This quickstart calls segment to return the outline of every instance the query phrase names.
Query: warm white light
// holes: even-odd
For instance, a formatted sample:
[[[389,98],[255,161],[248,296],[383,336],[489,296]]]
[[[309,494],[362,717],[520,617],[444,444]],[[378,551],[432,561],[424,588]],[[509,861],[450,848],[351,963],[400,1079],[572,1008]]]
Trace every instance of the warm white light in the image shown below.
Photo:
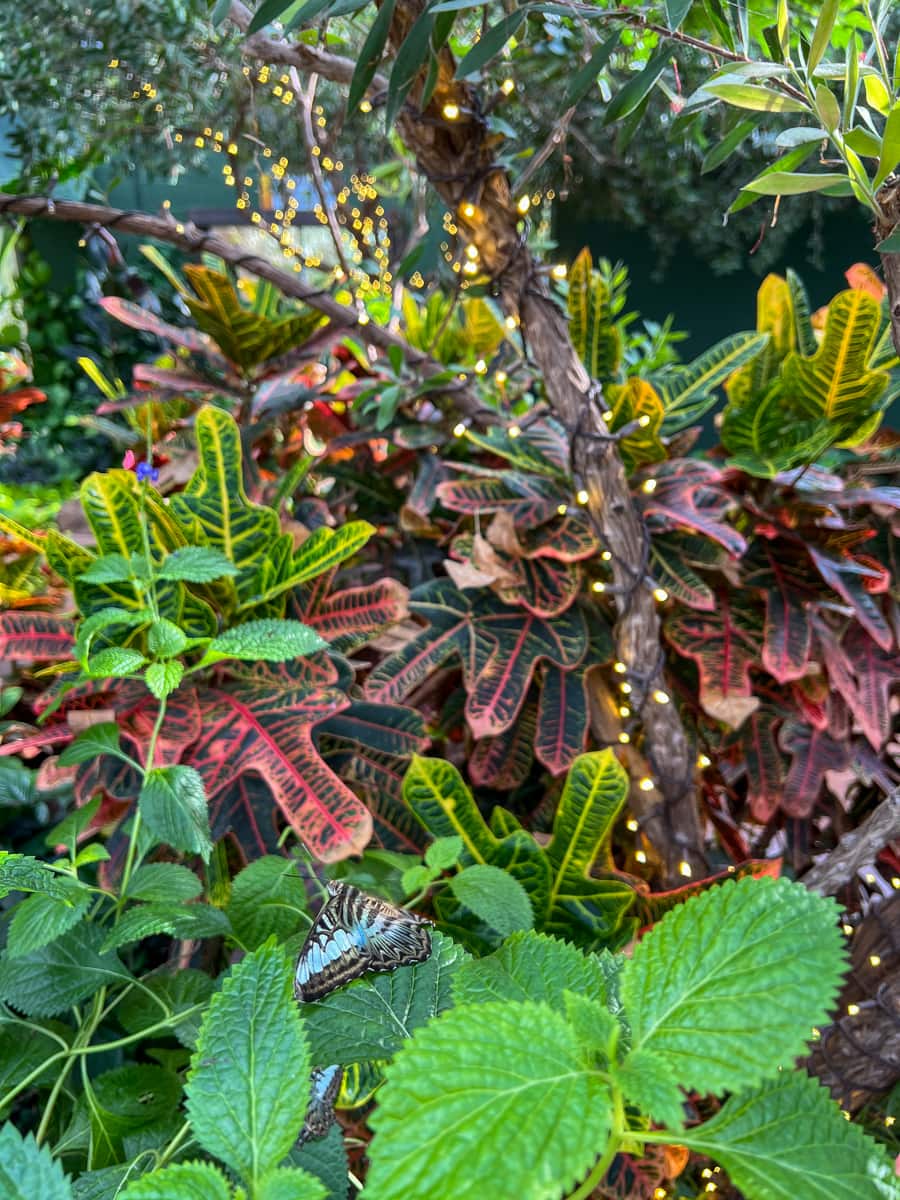
[[[372,111],[372,106],[369,101],[364,99],[360,104],[359,108],[362,113],[368,113]]]
[[[587,505],[589,501],[589,494],[586,489],[580,489],[577,493],[576,497],[577,501],[580,505]]]
[[[848,1015],[853,1016],[857,1015],[860,1011],[860,1006],[854,1003],[852,1003],[847,1005],[847,1011]]]
[[[642,428],[646,428],[650,423],[651,418],[645,414],[638,417],[638,425]]]
[[[476,208],[470,201],[462,205],[461,210],[463,216],[469,219],[475,216]]]
[[[679,873],[685,877],[691,877],[692,873],[692,869],[690,865],[687,861],[683,860],[679,863]]]
[[[526,195],[521,197],[517,203],[517,209],[523,215],[527,213],[531,205],[531,201],[529,196]]]
[[[458,438],[464,436],[466,432],[466,426],[462,421],[454,426],[453,431],[453,436]]]
[[[647,859],[646,853],[642,850],[637,850],[635,853],[635,858],[637,862],[642,864],[646,863]],[[653,1195],[658,1195],[658,1190],[655,1194]],[[664,1195],[666,1193],[661,1193]]]
[[[625,674],[627,671],[627,667],[625,663],[621,661],[616,661],[613,665],[613,669],[616,673],[621,674]]]
[[[628,705],[622,704],[619,708],[619,714],[623,719],[628,718],[631,714],[631,710]]]
[[[446,103],[443,107],[443,116],[449,121],[453,121],[457,120],[460,114],[459,106],[454,103]]]
[[[626,828],[631,832],[636,832],[639,828],[639,822],[633,816],[626,821]]]
[[[595,581],[592,585],[592,590],[597,593],[603,593],[606,589],[606,585],[601,581]]]
[[[469,259],[476,260],[479,256],[478,248],[474,244],[469,244],[465,250],[466,255]]]
[[[632,688],[631,684],[626,681],[620,684],[620,690],[623,694],[627,695],[632,692]]]
[[[660,704],[665,704],[669,702],[670,698],[668,694],[661,689],[656,689],[653,693],[653,697],[654,701]]]
[[[654,789],[655,784],[652,778],[648,777],[643,777],[639,782],[639,787],[642,791],[646,791],[648,792]]]
[[[564,280],[567,275],[567,266],[564,264],[557,264],[552,269],[551,273],[554,278],[558,280]]]
[[[711,759],[706,754],[702,753],[697,757],[697,765],[702,769],[708,768],[711,764]]]
[[[607,562],[612,560],[612,555],[611,551],[607,550],[602,551],[600,556],[602,560]]]
[[[878,967],[881,963],[881,959],[880,955],[876,954],[872,954],[869,958],[870,965],[874,967]]]
[[[477,374],[485,374],[487,370],[487,365],[484,359],[478,359],[475,364],[474,369]]]
[[[510,95],[515,88],[515,82],[510,78],[506,78],[501,85],[501,90],[506,96]]]
[[[511,425],[508,430],[508,434],[509,438],[513,439],[518,438],[521,434],[521,429],[516,425]]]
[[[508,377],[507,373],[503,370],[498,370],[495,374],[494,378],[497,384],[501,386],[507,382]]]
[[[663,588],[659,587],[654,589],[653,594],[654,598],[660,603],[663,603],[669,599],[669,593]]]
[[[562,516],[568,512],[568,505],[562,503],[557,506],[557,513]]]
[[[657,482],[653,477],[644,481],[642,485],[642,489],[646,494],[650,494],[656,490]]]
[[[630,741],[630,735],[626,732],[619,732],[618,739],[619,743],[624,744],[628,744]]]

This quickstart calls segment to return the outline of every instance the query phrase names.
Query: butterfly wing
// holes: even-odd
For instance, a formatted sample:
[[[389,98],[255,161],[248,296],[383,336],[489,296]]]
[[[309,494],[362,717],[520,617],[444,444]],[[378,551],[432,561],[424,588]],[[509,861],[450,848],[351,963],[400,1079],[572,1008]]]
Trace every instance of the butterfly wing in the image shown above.
[[[297,1140],[298,1147],[310,1139],[324,1137],[334,1120],[334,1105],[340,1090],[343,1074],[342,1067],[334,1065],[315,1069],[311,1074],[311,1094],[303,1128]]]
[[[419,919],[381,900],[364,894],[348,885],[333,882],[329,884],[330,897],[319,913],[300,952],[296,968],[294,988],[296,998],[303,1002],[314,1001],[370,970],[385,971],[424,960],[431,952],[430,934]]]

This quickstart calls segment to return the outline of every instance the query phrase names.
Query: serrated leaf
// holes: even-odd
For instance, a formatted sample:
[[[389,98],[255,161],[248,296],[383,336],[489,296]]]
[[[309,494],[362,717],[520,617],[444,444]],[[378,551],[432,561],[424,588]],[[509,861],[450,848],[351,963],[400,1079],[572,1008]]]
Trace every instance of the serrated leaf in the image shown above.
[[[227,912],[235,936],[245,950],[255,950],[271,935],[279,942],[283,942],[307,925],[303,918],[308,916],[308,906],[305,888],[294,861],[276,856],[264,856],[251,863],[234,877]]]
[[[803,1072],[785,1072],[754,1090],[731,1097],[711,1120],[680,1135],[678,1141],[699,1153],[711,1156],[726,1169],[733,1184],[747,1195],[774,1200],[863,1200],[896,1200],[898,1190],[892,1162],[882,1148],[865,1134],[858,1124],[846,1121],[824,1088]]]
[[[121,1200],[229,1200],[232,1194],[230,1184],[223,1172],[212,1164],[203,1162],[173,1164],[151,1173],[129,1183],[121,1194]]]
[[[173,863],[163,862],[142,865],[131,877],[126,894],[131,899],[147,901],[159,901],[174,903],[195,899],[203,890],[203,884],[196,874],[187,867]]]
[[[528,931],[513,934],[493,953],[479,959],[469,959],[461,964],[453,979],[453,997],[455,1005],[467,1005],[495,1000],[543,1002],[561,1013],[565,1012],[564,992],[568,991],[603,1001],[606,997],[604,977],[598,968],[596,957],[586,955],[567,943],[543,934]]]
[[[202,1147],[232,1168],[254,1189],[263,1175],[287,1156],[303,1124],[309,1097],[309,1054],[303,1026],[291,992],[291,969],[282,951],[267,945],[250,954],[229,971],[220,991],[212,999],[203,1022],[186,1087],[188,1109],[195,1136]]]
[[[787,1069],[804,1050],[812,1028],[826,1022],[845,968],[845,953],[834,904],[785,879],[751,878],[718,886],[672,910],[647,934],[623,968],[623,1000],[633,1027],[633,1047],[651,1050],[671,1064],[678,1082],[686,1088],[718,1094],[757,1082],[783,1065]]]
[[[466,868],[449,880],[450,889],[460,903],[504,937],[518,931],[533,928],[534,916],[528,896],[521,884],[507,872],[488,864],[476,864]]]
[[[326,1189],[319,1179],[299,1168],[282,1166],[271,1171],[261,1179],[255,1192],[255,1200],[322,1200],[326,1195]]]
[[[432,932],[432,953],[427,960],[386,973],[379,973],[357,980],[327,995],[323,1000],[303,1006],[304,1024],[310,1044],[312,1066],[322,1066],[335,1063],[345,1066],[355,1062],[380,1061],[391,1057],[417,1027],[424,1024],[450,1005],[452,979],[457,969],[468,957],[461,947],[440,933]]]
[[[168,1010],[170,1014],[169,1027],[181,1044],[191,1049],[195,1047],[201,1021],[201,1012],[189,1012],[199,1006],[204,1007],[215,989],[215,982],[208,974],[192,968],[183,968],[174,974],[154,974],[141,977],[141,989],[133,988],[121,1000],[116,1011],[123,1028],[130,1033],[138,1033],[152,1026],[158,1026]]]
[[[326,1200],[346,1200],[348,1163],[341,1127],[334,1123],[325,1138],[308,1140],[300,1147],[296,1147],[290,1152],[289,1160],[293,1165],[301,1167],[321,1180],[326,1190]]]
[[[163,658],[169,658],[181,653],[187,646],[188,640],[184,632],[175,623],[163,618],[154,622],[147,632],[147,642],[148,648],[153,655]]]
[[[178,938],[191,940],[224,935],[230,932],[229,922],[223,913],[215,907],[199,904],[184,905],[154,902],[130,908],[121,916],[117,923],[109,932],[101,948],[102,953],[158,933],[166,933]]]
[[[114,553],[102,555],[93,560],[87,569],[79,574],[79,578],[93,583],[120,582],[130,581],[133,577],[133,571],[130,559],[121,554]]]
[[[678,1085],[673,1067],[664,1057],[644,1048],[630,1050],[623,1063],[616,1067],[616,1078],[626,1098],[657,1123],[673,1130],[680,1131],[684,1124],[684,1098]]]
[[[426,850],[424,858],[426,865],[440,871],[446,870],[455,865],[458,861],[463,849],[463,839],[456,835],[452,835],[435,839]]]
[[[67,766],[90,761],[103,754],[117,754],[119,750],[119,729],[115,722],[106,722],[90,726],[78,735],[62,752],[59,757],[59,766]]]
[[[514,1006],[493,1003],[451,1010],[416,1033],[388,1067],[378,1106],[369,1121],[376,1132],[369,1149],[370,1165],[366,1186],[373,1200],[447,1200],[470,1200],[484,1194],[484,1181],[502,1161],[506,1193],[531,1200],[554,1200],[572,1188],[602,1150],[609,1134],[610,1104],[604,1081],[583,1065],[579,1046],[563,1017],[544,1005],[527,1002]],[[534,1146],[542,1146],[539,1172],[534,1167]]]
[[[227,630],[211,641],[205,652],[203,663],[212,663],[226,658],[280,662],[311,654],[328,645],[320,635],[300,622],[271,618],[249,621]]]
[[[72,1200],[71,1185],[59,1162],[54,1161],[47,1147],[38,1147],[33,1134],[23,1137],[11,1122],[7,1122],[0,1129],[0,1192],[5,1200],[48,1200]]]
[[[92,1093],[89,1114],[91,1137],[91,1161],[103,1166],[119,1160],[124,1156],[124,1139],[168,1117],[179,1106],[182,1088],[180,1076],[159,1066],[129,1064],[105,1072],[91,1080]]]
[[[209,857],[212,845],[210,838],[206,795],[202,778],[193,767],[178,765],[147,770],[142,784],[139,799],[140,811],[149,829],[172,848],[200,854],[205,860]]]
[[[0,850],[0,899],[14,891],[33,892],[47,895],[62,900],[71,899],[73,881],[52,870],[49,865],[33,857]]]
[[[589,1064],[607,1067],[610,1061],[610,1053],[623,1030],[622,1026],[604,1002],[579,993],[565,991],[563,995],[566,1018]]]
[[[27,1015],[39,1017],[61,1013],[91,996],[102,986],[130,981],[131,975],[113,953],[101,954],[99,948],[104,936],[103,929],[83,922],[60,938],[36,951],[18,958],[10,958],[7,953],[0,961],[0,997]]]
[[[16,906],[9,927],[7,941],[7,953],[10,958],[18,958],[45,946],[76,926],[84,917],[92,901],[92,894],[88,889],[75,884],[69,901],[40,894],[30,896]]]
[[[97,679],[125,677],[134,674],[146,661],[145,656],[139,652],[125,647],[108,647],[91,656],[88,660],[86,671],[91,678]]]
[[[148,666],[145,675],[145,681],[150,692],[158,701],[167,697],[178,688],[184,675],[184,666],[180,661],[174,660],[163,663],[153,663]]]
[[[59,1035],[66,1041],[71,1040],[71,1031],[57,1022],[46,1022],[48,1029],[44,1030],[34,1023],[11,1019],[6,1015],[0,1024],[0,1087],[4,1093],[19,1084],[61,1050]],[[58,1064],[51,1061],[42,1074],[38,1073],[34,1078],[33,1087],[38,1088],[51,1087],[58,1077]]]

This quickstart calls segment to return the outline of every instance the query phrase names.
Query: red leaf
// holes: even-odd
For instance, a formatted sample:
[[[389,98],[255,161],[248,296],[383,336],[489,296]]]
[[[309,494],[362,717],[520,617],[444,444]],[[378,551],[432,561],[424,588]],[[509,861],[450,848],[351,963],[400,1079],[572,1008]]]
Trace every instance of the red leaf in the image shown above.
[[[195,330],[171,325],[148,310],[136,304],[118,297],[102,297],[99,302],[102,308],[117,320],[135,329],[153,334],[164,340],[202,354],[211,359],[224,363],[211,339],[205,334]]]
[[[580,670],[564,670],[549,664],[544,673],[537,718],[537,731],[534,747],[534,754],[554,777],[567,771],[576,757],[584,751],[588,731],[589,719],[584,672]]]
[[[720,716],[723,712],[723,703],[751,696],[750,668],[759,665],[761,633],[761,622],[755,612],[743,603],[733,604],[725,594],[720,594],[716,611],[711,613],[685,613],[674,616],[666,623],[665,631],[668,638],[680,653],[695,660],[699,669],[701,704],[712,715]]]
[[[746,584],[761,591],[766,600],[766,617],[761,665],[781,684],[806,675],[812,637],[812,630],[805,604],[810,592],[807,579],[802,573],[809,563],[795,548],[783,540],[760,548],[747,565]]]
[[[741,555],[746,548],[746,541],[732,526],[725,523],[724,518],[734,501],[721,485],[721,473],[707,463],[683,459],[661,464],[650,478],[655,485],[651,491],[647,490],[647,481],[636,494],[637,501],[651,528],[667,530],[689,527],[722,544],[732,555]]]
[[[368,586],[351,588],[330,595],[310,612],[304,612],[301,618],[329,642],[337,642],[343,653],[362,644],[369,636],[383,631],[385,627],[408,616],[408,590],[394,579],[384,579]]]
[[[851,558],[835,559],[810,546],[809,551],[822,577],[853,609],[860,623],[882,649],[889,650],[893,644],[893,634],[880,606],[865,587],[865,580],[877,578],[881,572],[862,565]]]
[[[488,513],[509,512],[516,524],[524,529],[538,525],[556,515],[559,506],[565,499],[561,491],[546,481],[512,472],[504,472],[498,476],[488,475],[476,478],[440,483],[435,490],[437,497],[446,508],[460,513],[483,516]]]
[[[781,719],[771,710],[763,708],[751,715],[740,730],[740,742],[745,760],[749,802],[753,819],[761,823],[767,823],[777,811],[781,803],[784,788],[785,764],[777,740],[777,728]]]
[[[0,394],[0,422],[7,422],[15,415],[34,404],[46,401],[47,397],[43,391],[33,387],[26,387]]]
[[[900,686],[900,656],[885,652],[860,626],[853,626],[845,637],[841,648],[850,664],[855,678],[855,686],[838,689],[866,737],[875,750],[880,750],[890,737],[892,721],[890,697],[893,688]]]
[[[501,734],[478,741],[469,757],[468,766],[469,777],[474,785],[509,791],[521,785],[528,776],[534,759],[534,743],[537,716],[535,704],[529,700],[523,707],[514,726]]]
[[[48,615],[17,610],[0,613],[0,658],[29,664],[39,661],[63,661],[71,657],[74,643],[74,622]]]
[[[181,394],[195,392],[206,394],[219,393],[223,390],[221,385],[193,373],[176,371],[145,364],[136,364],[133,369],[132,377],[135,385],[143,384]],[[145,399],[138,396],[139,401]]]
[[[809,817],[821,792],[826,772],[845,769],[850,760],[848,748],[844,743],[835,741],[828,733],[795,721],[789,721],[783,727],[780,738],[782,747],[792,755],[792,762],[785,784],[781,808],[791,817]]]

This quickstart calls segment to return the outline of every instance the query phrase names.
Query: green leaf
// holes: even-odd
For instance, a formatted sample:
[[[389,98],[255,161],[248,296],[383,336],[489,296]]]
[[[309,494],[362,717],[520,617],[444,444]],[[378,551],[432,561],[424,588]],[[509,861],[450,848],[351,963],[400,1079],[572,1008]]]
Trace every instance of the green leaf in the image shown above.
[[[451,891],[462,904],[504,937],[517,931],[531,929],[534,923],[534,916],[528,896],[521,884],[508,873],[488,864],[476,864],[463,870],[449,881]]]
[[[794,172],[776,172],[761,175],[743,187],[742,191],[762,195],[794,195],[824,190],[846,183],[846,176],[835,173],[819,173],[813,174]]]
[[[146,661],[146,657],[139,652],[125,647],[114,646],[103,649],[89,658],[86,669],[89,677],[97,679],[125,677],[134,674]]]
[[[96,862],[110,861],[111,856],[107,850],[99,843],[92,843],[78,851],[73,861],[74,868],[79,869],[83,866]]]
[[[67,1043],[72,1041],[72,1030],[55,1022],[48,1022],[56,1036],[32,1023],[5,1017],[0,1024],[0,1088],[4,1092],[20,1083],[60,1051],[61,1047],[59,1036]],[[51,1062],[45,1068],[44,1073],[37,1075],[32,1086],[36,1088],[50,1088],[58,1078],[59,1064]]]
[[[204,546],[188,546],[178,548],[165,558],[155,573],[159,579],[176,580],[198,584],[209,583],[224,577],[238,575],[238,569],[225,553],[212,547]]]
[[[0,1127],[0,1195],[7,1200],[72,1200],[71,1186],[60,1164],[54,1161],[47,1147],[38,1147],[33,1134],[23,1137],[10,1121]]]
[[[607,107],[603,119],[605,125],[623,119],[633,112],[640,105],[672,58],[672,50],[664,42],[655,52],[637,76],[633,78],[614,95]]]
[[[419,15],[397,51],[391,73],[385,112],[385,127],[390,129],[415,79],[429,54],[432,35],[436,18],[428,9]],[[400,374],[400,366],[394,372]]]
[[[837,129],[841,118],[840,106],[833,92],[823,83],[816,86],[815,101],[815,109],[820,118],[825,129],[832,133]]]
[[[755,84],[717,80],[703,85],[703,91],[736,107],[757,111],[774,112],[809,112],[808,105],[775,89]]]
[[[616,1078],[627,1099],[657,1123],[670,1129],[680,1131],[684,1124],[684,1100],[671,1065],[664,1057],[649,1050],[639,1048],[631,1050],[621,1065],[616,1068]]]
[[[201,904],[186,905],[159,903],[149,903],[129,908],[109,932],[101,948],[102,953],[156,934],[166,933],[174,937],[192,940],[225,935],[230,932],[230,925],[225,915],[217,908]]]
[[[119,754],[119,728],[115,722],[104,722],[90,726],[79,734],[76,739],[63,750],[59,757],[59,765],[68,766],[92,761],[103,754]]]
[[[227,630],[211,641],[202,660],[204,665],[227,658],[232,658],[256,661],[284,661],[311,654],[328,645],[316,631],[298,621],[271,618],[249,621]]]
[[[436,838],[425,850],[424,860],[428,867],[432,867],[439,871],[447,870],[457,863],[463,850],[463,839],[456,835]]]
[[[347,103],[347,111],[352,112],[357,108],[376,72],[389,34],[395,4],[395,0],[386,0],[379,9],[361,49],[348,92]]]
[[[157,1026],[169,1013],[169,1027],[181,1044],[192,1049],[196,1046],[202,1015],[188,1011],[199,1005],[205,1005],[213,993],[216,982],[204,972],[191,968],[182,968],[174,974],[155,974],[142,977],[140,989],[134,987],[121,1000],[116,1010],[121,1025],[129,1033],[139,1033],[152,1026]]]
[[[782,1065],[787,1068],[804,1050],[813,1028],[826,1022],[845,969],[845,953],[836,904],[784,879],[748,877],[736,883],[728,882],[690,899],[666,915],[639,944],[623,972],[623,1000],[633,1027],[633,1047],[655,1051],[671,1065],[680,1084],[688,1089],[718,1093],[755,1083]]]
[[[264,0],[253,16],[247,30],[248,34],[252,34],[258,31],[271,22],[275,21],[292,6],[293,0]]]
[[[175,849],[199,854],[207,861],[211,850],[207,801],[202,778],[194,768],[179,765],[148,770],[144,778],[139,799],[140,812],[148,827],[159,839]]]
[[[101,954],[99,948],[104,936],[103,929],[83,922],[57,940],[26,956],[11,958],[7,953],[0,960],[0,997],[27,1015],[39,1017],[61,1013],[91,996],[102,986],[130,981],[131,977],[114,953]]]
[[[840,0],[822,0],[817,21],[807,59],[807,72],[809,79],[813,76],[817,67],[829,45],[835,21],[840,5]]]
[[[71,900],[72,890],[72,880],[51,869],[49,865],[35,858],[0,850],[0,898],[7,896],[10,892],[17,891],[40,893],[63,900]]]
[[[422,1025],[451,1004],[451,984],[455,972],[468,957],[461,947],[440,933],[432,932],[432,954],[427,960],[386,973],[375,973],[328,994],[323,1000],[303,1006],[304,1021],[311,1048],[312,1066],[322,1066],[335,1063],[345,1066],[356,1062],[379,1061],[390,1058],[417,1027]]]
[[[326,1189],[319,1179],[303,1170],[295,1167],[279,1167],[270,1172],[262,1178],[254,1194],[254,1200],[322,1200],[326,1195]]]
[[[102,797],[98,795],[81,807],[73,809],[60,823],[52,828],[45,836],[45,844],[52,848],[56,847],[61,844],[71,847],[88,827],[99,809]]]
[[[92,1149],[91,1160],[99,1165],[108,1165],[123,1158],[125,1138],[166,1118],[180,1105],[182,1086],[179,1076],[159,1066],[129,1064],[106,1072],[92,1080],[92,1093],[89,1109]]]
[[[884,1150],[866,1135],[857,1123],[846,1121],[824,1088],[802,1071],[784,1073],[755,1090],[731,1097],[711,1120],[678,1136],[678,1141],[701,1154],[711,1156],[725,1168],[733,1185],[749,1196],[777,1200],[863,1200],[896,1200],[898,1192],[893,1166]]]
[[[133,571],[130,559],[121,554],[114,553],[100,556],[92,561],[87,569],[79,574],[78,578],[90,582],[98,583],[113,582],[125,582],[133,579]]]
[[[467,1005],[495,1000],[543,1002],[561,1013],[565,1012],[565,992],[577,993],[602,1001],[606,998],[605,981],[594,956],[586,955],[567,943],[543,934],[528,932],[512,934],[494,953],[479,959],[469,959],[461,964],[453,979],[453,998],[456,1005]]]
[[[628,778],[611,749],[578,756],[568,773],[554,821],[552,840],[545,850],[553,873],[546,916],[541,928],[585,946],[615,937],[633,900],[633,891],[622,882],[592,878],[591,870],[603,850],[609,863],[608,845],[613,825],[627,798]]]
[[[666,0],[665,4],[666,16],[666,21],[669,29],[673,31],[677,31],[687,15],[691,7],[693,0]]]
[[[756,358],[770,341],[767,333],[748,332],[731,335],[715,344],[690,363],[671,369],[655,380],[666,409],[663,430],[667,435],[676,432],[693,422],[715,403],[715,392],[735,370]]]
[[[366,1188],[373,1200],[447,1200],[467,1200],[484,1194],[484,1184],[499,1163],[503,1164],[503,1194],[535,1200],[557,1200],[583,1176],[603,1149],[609,1133],[610,1101],[602,1079],[583,1065],[580,1047],[564,1018],[543,1004],[492,1003],[454,1009],[417,1031],[386,1070],[386,1080],[370,1122],[376,1134],[369,1148],[370,1166]],[[539,1169],[535,1169],[535,1148],[540,1146]]]
[[[188,639],[184,632],[173,622],[162,618],[153,624],[147,632],[147,642],[148,648],[153,655],[160,658],[169,658],[182,653],[188,644]]]
[[[486,29],[474,46],[468,51],[458,65],[456,72],[456,79],[467,78],[479,71],[501,52],[506,43],[515,35],[527,14],[523,7],[510,12],[493,25]]]
[[[75,884],[70,899],[66,900],[38,894],[31,896],[16,906],[8,931],[7,952],[10,958],[17,958],[30,953],[48,944],[77,925],[85,916],[93,898],[89,889]]]
[[[234,934],[242,947],[248,950],[255,950],[271,935],[279,942],[283,942],[309,924],[307,898],[303,882],[293,861],[279,856],[264,856],[251,863],[235,877],[227,910]]]
[[[145,679],[148,689],[157,700],[161,700],[168,696],[178,688],[184,675],[184,664],[177,660],[173,660],[162,663],[153,663],[148,666],[145,672]]]
[[[589,1065],[598,1065],[608,1070],[611,1052],[623,1031],[623,1027],[604,1002],[566,990],[563,994],[565,1015]]]
[[[324,1138],[309,1141],[291,1151],[288,1161],[293,1165],[301,1167],[321,1180],[325,1186],[328,1200],[346,1200],[348,1162],[340,1125],[334,1124]]]
[[[563,110],[577,104],[594,84],[598,75],[607,64],[613,52],[619,44],[621,32],[617,30],[594,48],[588,61],[577,72],[569,83],[561,106]]]
[[[122,1200],[229,1200],[232,1194],[230,1184],[221,1170],[210,1163],[196,1162],[174,1164],[148,1174],[129,1183],[120,1195]]]
[[[873,182],[873,187],[877,189],[900,162],[900,101],[896,101],[893,105],[886,119],[882,136],[882,145],[877,174]]]
[[[291,989],[291,973],[287,959],[278,947],[267,945],[250,954],[229,971],[220,991],[212,999],[201,1029],[186,1088],[187,1106],[195,1137],[204,1150],[222,1160],[252,1188],[288,1154],[302,1126],[308,1102],[310,1061],[304,1030]]]
[[[705,174],[715,169],[723,163],[753,131],[758,123],[758,118],[747,118],[739,123],[715,146],[704,157],[701,166],[701,174]]]
[[[174,903],[195,899],[203,890],[203,884],[194,872],[184,866],[173,863],[152,863],[141,866],[130,879],[126,895],[132,899],[150,901],[163,901]]]
[[[74,650],[76,658],[84,664],[93,642],[98,635],[110,628],[117,626],[135,627],[146,623],[152,619],[151,611],[142,609],[130,612],[115,606],[110,606],[94,612],[79,624]]]
[[[358,552],[369,540],[376,529],[367,521],[349,521],[336,530],[325,526],[318,528],[305,539],[294,553],[286,572],[286,576],[266,589],[262,594],[250,598],[243,607],[248,608],[264,603],[327,572],[331,571]]]

